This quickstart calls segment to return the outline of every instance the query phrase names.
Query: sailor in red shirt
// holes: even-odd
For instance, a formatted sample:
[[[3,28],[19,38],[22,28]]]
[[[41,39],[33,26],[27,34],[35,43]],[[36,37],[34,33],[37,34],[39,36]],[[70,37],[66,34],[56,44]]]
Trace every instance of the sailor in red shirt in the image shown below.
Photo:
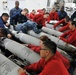
[[[43,9],[39,9],[36,11],[40,14],[44,14],[43,15],[46,13],[46,9],[44,7]]]
[[[26,71],[30,72],[34,72],[33,71],[37,73],[39,74],[37,75],[69,75],[69,74],[67,70],[61,60],[62,59],[57,58],[56,53],[56,49],[57,45],[52,41],[48,38],[47,40],[46,37],[44,41],[40,41],[41,50],[40,51],[40,56],[43,58],[38,62],[25,67]],[[22,71],[20,75],[26,75],[26,72],[25,74],[23,69],[23,73]],[[20,72],[19,70],[18,72]],[[41,38],[42,38],[42,37],[41,36]]]
[[[56,56],[61,59],[63,63],[67,70],[69,70],[70,66],[70,62],[66,57],[62,56],[62,54],[60,52],[56,51]],[[34,45],[28,44],[28,47],[32,50],[38,53],[40,53],[41,46],[40,48],[40,46],[36,46]]]
[[[76,21],[72,21],[72,22],[69,26],[70,30],[64,33],[60,36],[60,39],[67,43],[74,45],[76,48],[76,35],[75,37],[76,33]]]
[[[57,20],[58,22],[59,18],[58,14],[55,9],[54,7],[51,12],[50,13],[50,14],[48,18],[48,22],[50,22],[50,20]]]
[[[41,26],[46,26],[46,19],[49,15],[50,14],[46,12],[44,15],[40,14],[36,14],[34,18],[33,17],[33,21],[37,23],[38,24],[43,25]]]
[[[32,21],[36,13],[35,9],[34,11],[33,9],[29,16]]]
[[[56,23],[53,27],[54,29],[61,24],[62,24],[62,27],[67,25],[67,23],[68,25],[70,20],[69,16],[66,16],[65,18]]]

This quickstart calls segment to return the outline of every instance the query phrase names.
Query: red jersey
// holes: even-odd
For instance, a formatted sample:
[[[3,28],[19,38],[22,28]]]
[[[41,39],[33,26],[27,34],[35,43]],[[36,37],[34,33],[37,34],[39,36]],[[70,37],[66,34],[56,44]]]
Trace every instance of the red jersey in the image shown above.
[[[33,19],[35,15],[36,14],[30,13],[29,18],[33,20]]]
[[[67,24],[67,25],[60,28],[59,29],[58,31],[62,32],[70,29],[69,28],[70,23]]]
[[[51,57],[46,61],[45,60],[43,57],[39,62],[29,65],[31,66],[27,66],[25,67],[26,71],[31,72],[31,71],[34,72],[32,71],[39,73],[38,75],[69,75],[68,71],[67,70],[61,60],[62,59],[60,59],[55,55]],[[25,73],[25,75],[26,75],[26,74]]]
[[[66,26],[67,24],[65,21],[65,19],[63,19],[61,20],[54,25],[54,29],[55,28],[61,24],[63,24],[63,26]]]
[[[76,33],[76,28],[74,31],[70,30],[64,33],[60,36],[60,39],[63,40],[63,41],[73,45],[76,47],[76,35],[75,37]],[[66,37],[67,37],[67,38],[66,39]]]
[[[55,13],[51,12],[49,17],[48,18],[48,22],[50,22],[50,20],[59,20],[59,17],[57,12],[53,12]]]
[[[44,15],[40,14],[36,14],[33,19],[33,21],[37,23],[38,24],[45,26],[46,18],[45,20]]]

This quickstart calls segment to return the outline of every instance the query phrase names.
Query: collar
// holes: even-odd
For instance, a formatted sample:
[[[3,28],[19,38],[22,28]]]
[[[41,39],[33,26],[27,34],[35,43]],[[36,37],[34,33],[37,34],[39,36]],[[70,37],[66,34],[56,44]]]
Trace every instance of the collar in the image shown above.
[[[76,29],[72,31],[71,29],[71,33],[72,32],[76,31]]]
[[[45,64],[46,64],[50,61],[56,58],[56,56],[54,55],[51,57],[46,61],[45,60]]]

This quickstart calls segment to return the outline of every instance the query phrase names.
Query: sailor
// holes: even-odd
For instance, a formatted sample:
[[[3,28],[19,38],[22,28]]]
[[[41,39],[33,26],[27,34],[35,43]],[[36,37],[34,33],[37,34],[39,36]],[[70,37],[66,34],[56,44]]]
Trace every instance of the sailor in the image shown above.
[[[15,7],[10,10],[10,17],[15,14],[21,11],[23,9],[19,8],[19,1],[15,1]]]
[[[60,38],[62,40],[67,43],[71,44],[76,47],[76,35],[75,37],[76,31],[76,21],[72,21],[72,22],[69,26],[70,29],[66,32],[61,35]]]
[[[40,51],[40,55],[42,59],[41,58],[39,62],[38,62],[25,67],[24,68],[26,71],[31,72],[35,72],[39,74],[37,75],[69,75],[69,74],[62,61],[60,60],[62,59],[57,58],[55,54],[56,54],[56,50],[57,46],[54,42],[49,39],[47,39],[45,38],[42,42],[40,39],[40,44],[41,50]],[[26,72],[25,73],[23,69],[19,69],[18,71],[19,75],[27,75]]]
[[[9,18],[9,15],[6,13],[2,13],[1,17],[0,18],[0,28],[4,28],[7,29],[8,34],[7,35],[8,38],[11,38],[12,36],[9,30],[8,29],[10,26],[11,25],[7,22]]]

